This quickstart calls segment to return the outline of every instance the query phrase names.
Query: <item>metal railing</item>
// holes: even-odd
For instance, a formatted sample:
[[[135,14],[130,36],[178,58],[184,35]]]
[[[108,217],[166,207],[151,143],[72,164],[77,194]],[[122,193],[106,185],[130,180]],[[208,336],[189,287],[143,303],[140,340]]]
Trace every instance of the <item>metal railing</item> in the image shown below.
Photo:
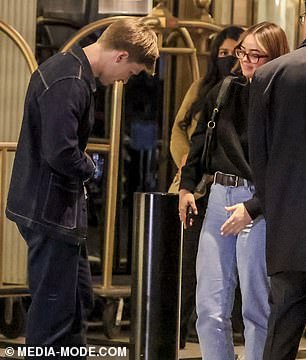
[[[17,143],[15,142],[0,142],[0,247],[1,251],[0,262],[0,296],[19,296],[27,293],[27,286],[26,281],[18,281],[18,284],[13,282],[11,284],[6,280],[7,270],[4,266],[5,264],[4,258],[6,255],[4,250],[5,243],[4,234],[6,218],[5,217],[6,195],[6,180],[8,175],[6,172],[9,166],[9,161],[8,154],[16,151]],[[1,32],[8,36],[17,47],[25,60],[30,73],[34,72],[38,65],[34,55],[29,45],[16,29],[15,29],[10,25],[1,20],[0,21],[0,32]],[[10,244],[11,247],[19,248],[18,239],[14,243]],[[26,251],[18,256],[26,258]],[[21,262],[20,267],[27,260],[25,259]],[[15,257],[12,261],[18,262]],[[26,274],[23,275],[24,279],[26,279]],[[9,271],[14,268],[10,267]]]
[[[13,27],[1,20],[0,21],[0,31],[1,31],[9,37],[17,46],[20,50],[24,57],[31,73],[35,71],[38,65],[36,61],[35,57],[30,47],[22,36]]]
[[[1,236],[0,237],[0,246],[3,250],[3,242],[4,229],[5,213],[6,199],[5,176],[6,176],[5,172],[7,168],[8,159],[7,152],[15,152],[18,143],[11,142],[5,143],[7,142],[0,142],[0,232]],[[3,294],[12,296],[16,295],[20,296],[20,293],[25,293],[27,289],[26,284],[19,285],[13,284],[5,284],[3,280],[3,252],[2,250],[0,258],[0,296]]]
[[[114,286],[112,283],[112,275],[114,248],[114,239],[116,214],[117,190],[119,159],[120,136],[122,105],[123,82],[116,82],[113,87],[111,106],[110,112],[111,116],[111,124],[110,137],[107,144],[89,143],[87,149],[90,151],[99,151],[108,153],[109,155],[107,178],[106,201],[106,208],[102,266],[102,282],[95,285],[95,291],[102,296],[126,296],[130,295],[130,286]],[[197,27],[204,28],[214,31],[219,31],[221,27],[211,24],[198,21],[178,21],[178,25],[174,30],[179,32],[186,47],[184,48],[163,47],[162,32],[168,30],[162,27],[159,17],[148,16],[143,20],[155,30],[159,36],[160,52],[175,56],[180,55],[185,55],[189,56],[191,73],[193,81],[199,78],[199,68],[196,51],[191,37],[186,27]],[[26,60],[31,73],[38,67],[34,56],[30,48],[19,34],[10,26],[0,20],[0,29],[11,38],[21,51]],[[81,29],[65,44],[61,50],[63,52],[68,50],[81,39],[95,31],[106,27],[115,21],[129,17],[123,16],[117,16],[99,20],[85,26]],[[5,204],[4,193],[4,166],[7,160],[5,155],[10,151],[15,151],[16,147],[16,143],[0,143],[0,188],[1,192],[0,197],[0,207],[1,211],[0,218],[0,244],[3,236],[3,229]],[[170,99],[164,100],[164,115],[170,105]],[[165,145],[161,152],[168,150]],[[0,266],[2,266],[2,260],[0,256]]]
[[[115,218],[116,210],[116,201],[118,173],[119,147],[122,99],[123,85],[116,84],[113,90],[113,95],[111,111],[111,121],[112,127],[110,139],[110,149],[109,147],[110,159],[108,173],[107,189],[106,222],[104,242],[104,249],[102,265],[102,272],[103,276],[101,284],[95,284],[95,291],[101,295],[124,296],[129,295],[131,291],[130,286],[114,286],[112,283],[112,273],[114,249]],[[156,30],[159,37],[159,52],[173,55],[189,55],[193,81],[199,79],[199,67],[196,54],[196,50],[190,35],[186,28],[181,28],[178,29],[186,46],[185,48],[179,48],[163,47],[161,37],[161,26],[159,18],[153,17],[143,18],[146,23]],[[125,16],[117,16],[99,20],[87,25],[81,29],[65,44],[61,50],[63,52],[67,51],[75,44],[82,39],[95,31],[106,27],[112,23],[121,19],[131,17]],[[88,150],[93,146],[98,146],[90,143]],[[165,107],[170,106],[168,100]]]

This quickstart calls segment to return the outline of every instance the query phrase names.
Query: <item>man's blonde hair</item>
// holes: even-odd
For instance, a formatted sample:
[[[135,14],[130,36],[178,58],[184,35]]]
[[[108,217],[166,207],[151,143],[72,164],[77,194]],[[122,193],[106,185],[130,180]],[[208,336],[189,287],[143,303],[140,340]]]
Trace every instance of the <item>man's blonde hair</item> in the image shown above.
[[[118,50],[123,50],[129,52],[129,62],[134,62],[145,65],[147,72],[154,74],[156,61],[159,56],[157,41],[157,36],[153,30],[143,22],[141,18],[129,18],[127,19],[120,19],[108,26],[98,40],[98,43],[102,44],[105,49]]]

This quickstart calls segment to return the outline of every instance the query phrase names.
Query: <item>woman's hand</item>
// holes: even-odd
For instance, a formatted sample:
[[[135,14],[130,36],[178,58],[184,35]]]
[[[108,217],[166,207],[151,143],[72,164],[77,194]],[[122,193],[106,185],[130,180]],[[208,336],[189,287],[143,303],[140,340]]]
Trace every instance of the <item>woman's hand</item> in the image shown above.
[[[184,224],[184,226],[185,230],[187,226],[186,221],[187,210],[189,206],[192,208],[194,214],[197,215],[198,213],[197,208],[195,203],[195,199],[193,194],[187,190],[183,189],[182,188],[179,192],[179,215],[180,219]],[[188,225],[188,226],[192,226],[192,219]]]
[[[222,225],[220,229],[221,231],[221,235],[227,236],[230,235],[236,235],[247,226],[253,223],[253,222],[243,203],[239,203],[237,204],[229,207],[225,207],[226,212],[232,212],[232,213],[228,220]]]

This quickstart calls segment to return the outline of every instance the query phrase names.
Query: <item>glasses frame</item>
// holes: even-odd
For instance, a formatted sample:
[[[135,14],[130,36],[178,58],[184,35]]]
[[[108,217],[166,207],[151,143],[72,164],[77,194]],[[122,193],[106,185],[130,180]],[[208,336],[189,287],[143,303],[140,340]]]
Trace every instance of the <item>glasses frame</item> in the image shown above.
[[[250,58],[250,53],[248,53],[245,51],[239,48],[236,48],[234,52],[236,57],[240,60],[241,60],[246,56],[249,63],[253,64],[257,64],[261,58],[266,58],[269,56],[267,55],[261,55],[253,54],[256,55],[256,61],[254,61],[254,57],[252,62]],[[237,52],[239,52],[239,51],[243,52],[243,56],[239,56]]]
[[[299,21],[300,25],[304,25],[305,21],[306,13],[304,13],[299,16]]]

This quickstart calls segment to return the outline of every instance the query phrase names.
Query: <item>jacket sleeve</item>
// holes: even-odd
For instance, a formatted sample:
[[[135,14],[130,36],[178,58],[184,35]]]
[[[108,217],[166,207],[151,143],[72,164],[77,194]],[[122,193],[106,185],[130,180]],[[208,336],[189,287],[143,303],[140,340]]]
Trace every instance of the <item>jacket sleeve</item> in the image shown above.
[[[41,126],[42,156],[52,169],[64,176],[80,178],[83,181],[92,176],[95,168],[93,163],[89,157],[80,149],[78,132],[81,122],[87,120],[88,112],[88,90],[85,84],[79,79],[73,78],[71,79],[66,79],[57,82],[47,89],[39,99],[39,105],[41,113]]]
[[[244,201],[244,205],[249,214],[252,219],[253,220],[254,220],[260,215],[262,215],[262,210],[260,202],[256,194],[253,197],[245,202]]]
[[[249,112],[248,117],[249,121],[248,125],[249,151],[250,163],[253,174],[253,178],[256,190],[256,194],[259,199],[263,212],[265,212],[265,192],[266,170],[268,160],[267,137],[266,126],[269,119],[269,114],[266,99],[266,95],[264,83],[261,77],[255,73],[255,76],[252,81],[250,89]]]
[[[197,96],[199,85],[202,80],[197,80],[191,85],[186,94],[176,116],[172,129],[170,143],[170,151],[173,159],[177,167],[180,168],[181,166],[181,161],[184,155],[188,154],[190,147],[190,142],[188,134],[187,129],[183,129],[180,127],[180,123],[184,118],[187,112],[190,108],[192,104],[195,100]]]
[[[199,181],[200,181],[203,174],[206,170],[201,163],[201,159],[204,145],[205,134],[207,126],[207,122],[209,121],[221,84],[217,84],[207,95],[203,105],[203,109],[199,118],[197,126],[191,138],[191,146],[187,160],[186,165],[182,168],[182,172],[180,185],[180,189],[185,189],[191,192],[194,192],[194,190]]]

